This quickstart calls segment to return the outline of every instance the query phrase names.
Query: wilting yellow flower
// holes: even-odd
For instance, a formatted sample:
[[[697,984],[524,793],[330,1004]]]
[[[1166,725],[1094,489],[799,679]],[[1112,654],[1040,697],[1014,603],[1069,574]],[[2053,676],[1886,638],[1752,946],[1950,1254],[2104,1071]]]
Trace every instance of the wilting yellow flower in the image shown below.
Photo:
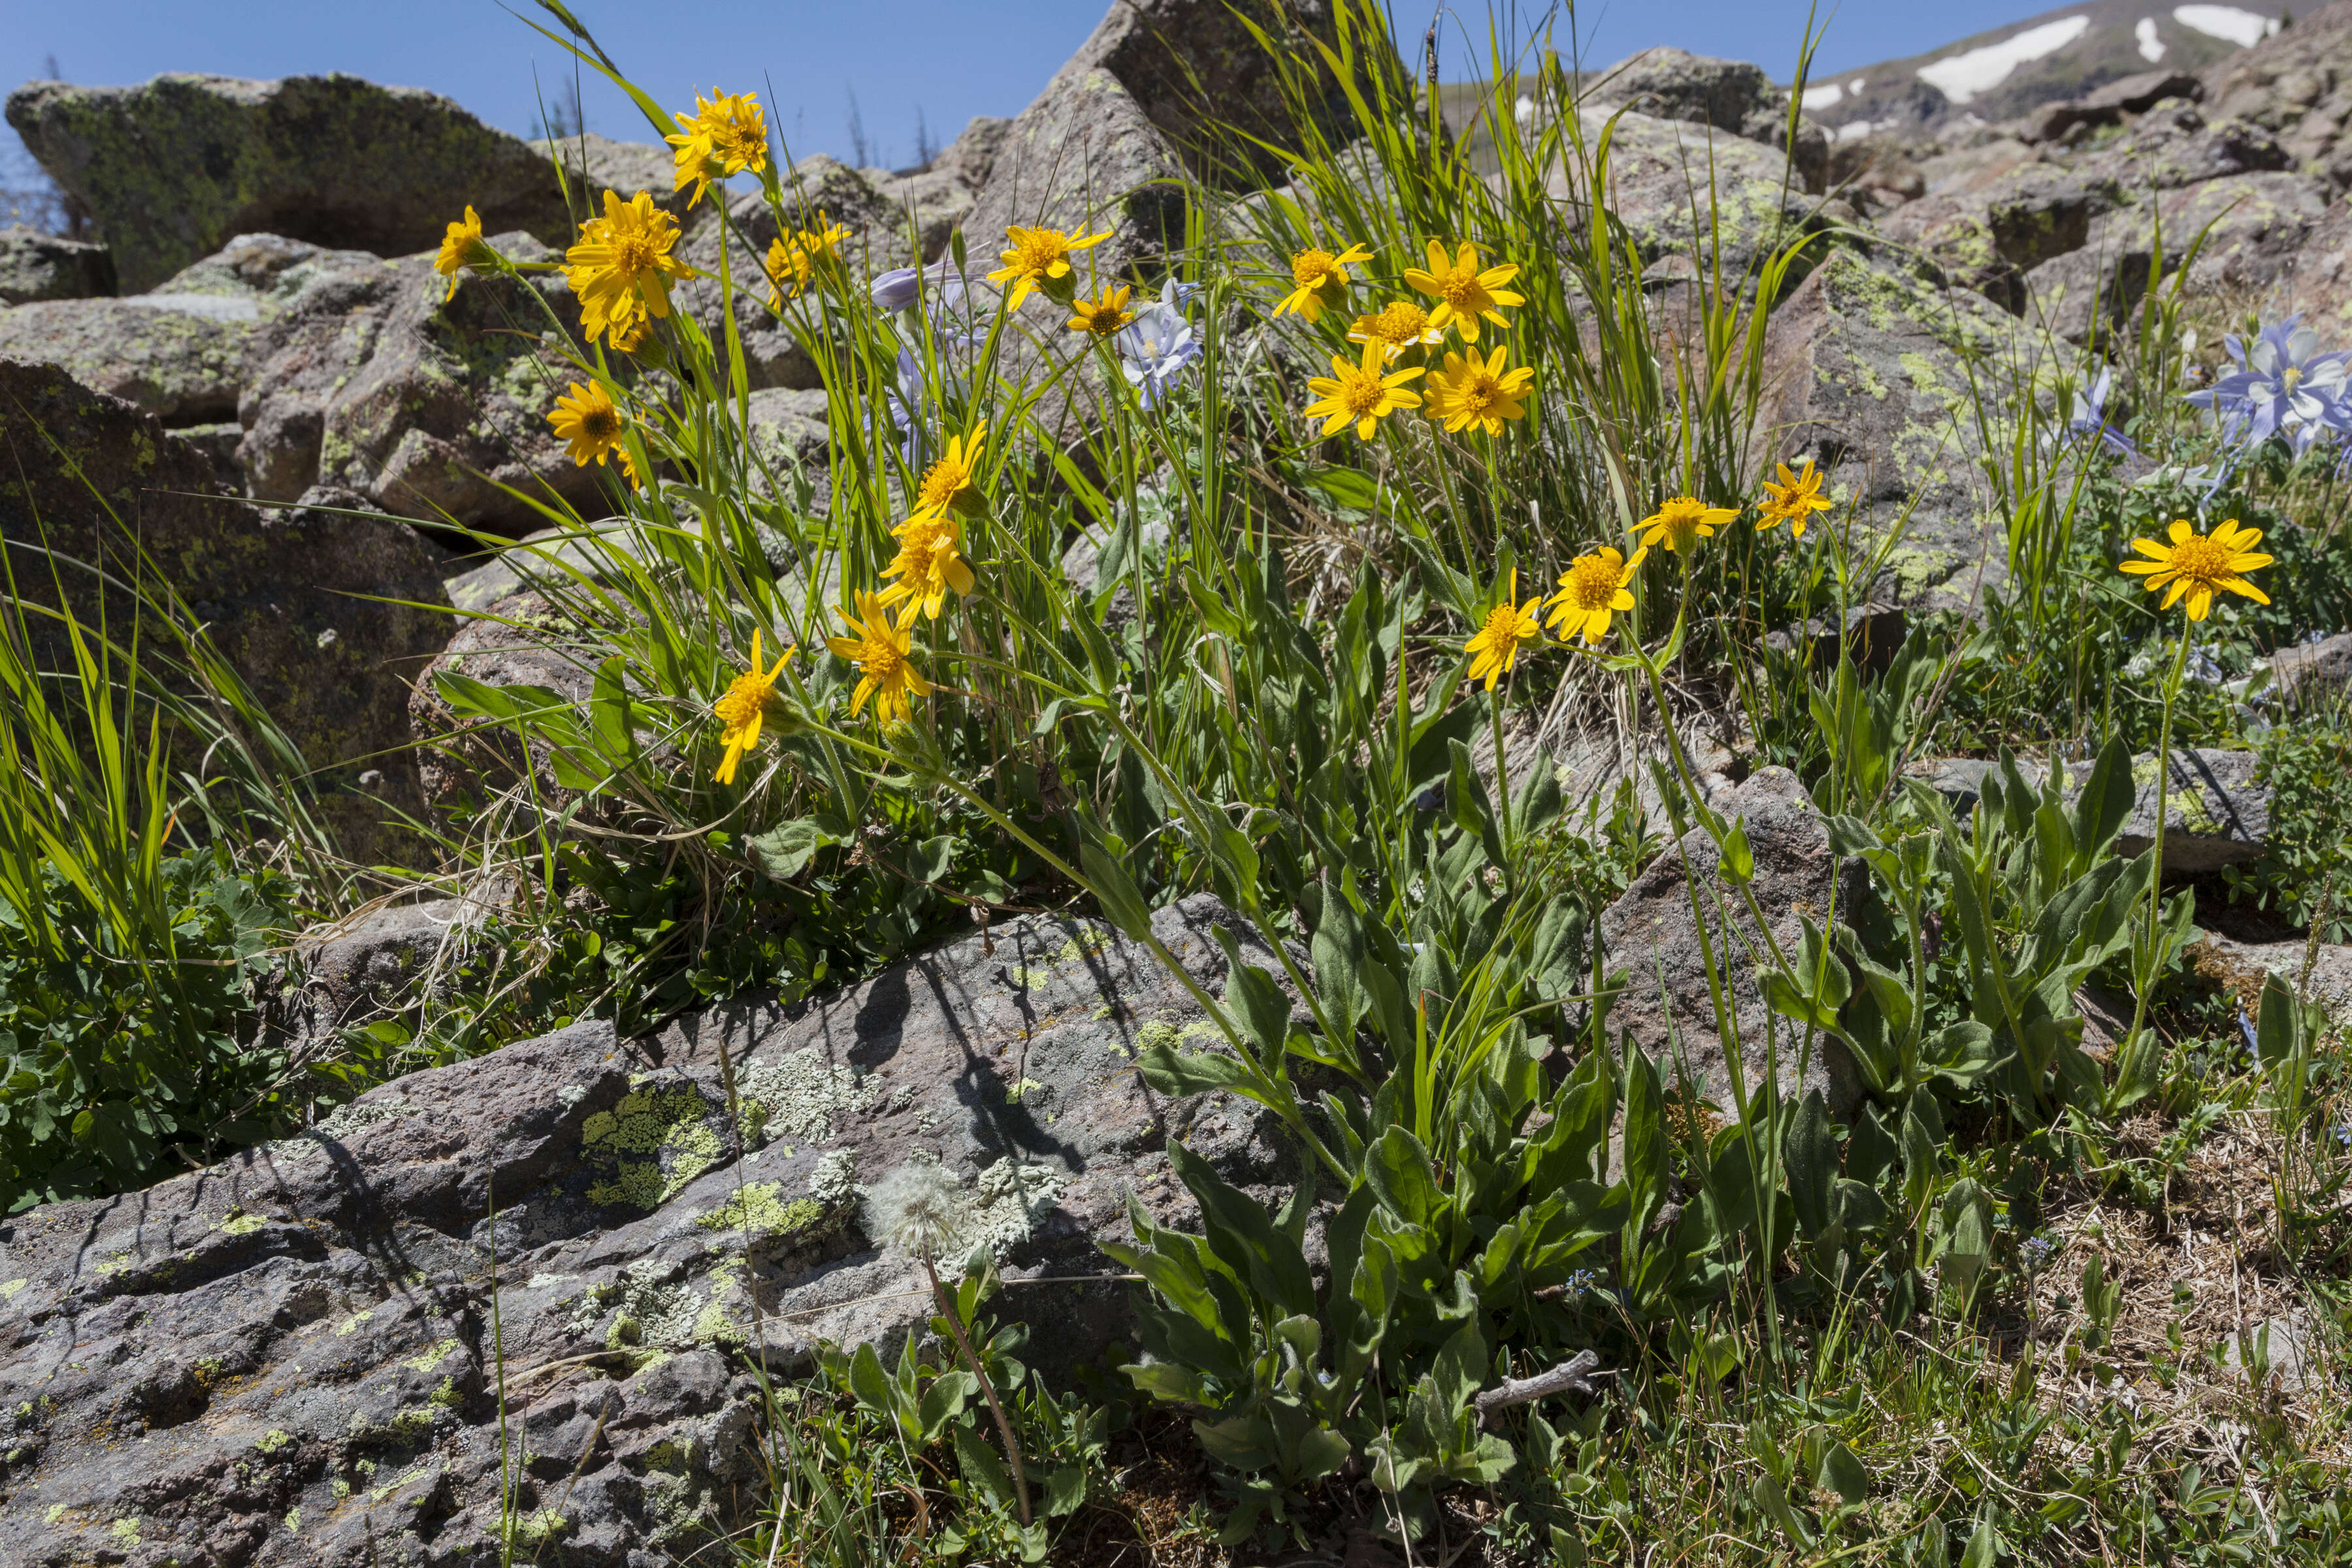
[[[1432,325],[1430,316],[1421,306],[1409,300],[1392,301],[1375,314],[1359,317],[1347,333],[1348,341],[1360,343],[1377,342],[1383,345],[1386,358],[1391,361],[1409,349],[1432,347],[1444,341],[1444,331]]]
[[[1598,644],[1608,633],[1613,614],[1635,607],[1630,584],[1647,554],[1646,548],[1637,549],[1630,562],[1612,547],[1604,547],[1594,552],[1577,556],[1559,580],[1559,589],[1547,603],[1553,608],[1545,625],[1557,629],[1561,642],[1580,635],[1588,644]]]
[[[480,220],[475,209],[468,204],[462,221],[448,223],[435,265],[435,271],[449,278],[447,298],[453,298],[457,285],[457,274],[462,268],[486,267],[493,258],[493,253],[486,243]]]
[[[953,510],[968,511],[976,510],[981,501],[976,471],[987,433],[986,422],[982,422],[969,437],[950,437],[946,453],[927,468],[919,484],[912,519],[944,517]]]
[[[1321,395],[1303,410],[1307,416],[1327,420],[1322,435],[1328,437],[1353,424],[1360,439],[1370,440],[1378,420],[1398,408],[1420,406],[1421,395],[1403,389],[1403,384],[1424,374],[1419,366],[1383,374],[1383,351],[1378,342],[1366,342],[1360,363],[1353,364],[1335,355],[1332,360],[1333,378],[1309,378],[1308,389]]]
[[[787,295],[795,296],[806,289],[820,268],[839,263],[839,245],[850,233],[845,226],[834,223],[822,212],[817,213],[815,227],[790,230],[772,242],[762,266],[772,284],[771,308],[781,311]]]
[[[1537,614],[1542,600],[1532,597],[1522,605],[1516,604],[1516,568],[1510,574],[1508,590],[1500,603],[1488,613],[1479,632],[1465,644],[1465,652],[1475,657],[1468,674],[1472,681],[1483,679],[1486,689],[1492,691],[1500,675],[1512,669],[1522,645],[1541,640]]]
[[[722,739],[727,751],[714,777],[720,784],[733,783],[741,756],[755,745],[782,669],[792,651],[789,646],[781,653],[772,669],[761,670],[761,633],[754,629],[748,671],[735,679],[714,705],[714,713],[725,725]]]
[[[1789,521],[1792,537],[1801,539],[1811,512],[1831,510],[1832,502],[1819,492],[1822,478],[1811,458],[1805,461],[1801,472],[1793,472],[1785,462],[1778,464],[1779,483],[1768,479],[1761,483],[1769,500],[1760,505],[1759,531],[1770,529],[1784,521]]]
[[[878,596],[862,592],[857,595],[858,619],[847,621],[854,637],[827,638],[833,652],[857,663],[862,676],[853,696],[852,717],[858,715],[869,695],[875,699],[879,721],[887,723],[911,716],[910,697],[928,696],[932,689],[910,662],[911,629],[894,625]]]
[[[579,467],[593,461],[603,466],[608,457],[617,452],[624,470],[633,487],[643,488],[634,460],[623,440],[626,419],[600,384],[572,383],[567,395],[559,397],[554,411],[548,416],[556,437],[566,442],[568,454]]]
[[[1638,542],[1645,548],[1662,544],[1668,552],[1687,551],[1699,539],[1712,536],[1717,527],[1736,518],[1738,508],[1710,508],[1692,497],[1674,497],[1665,501],[1657,512],[1643,520],[1639,526],[1648,531]]]
[[[1073,306],[1074,313],[1066,324],[1070,331],[1105,337],[1113,335],[1135,319],[1133,313],[1127,309],[1131,291],[1128,286],[1121,285],[1104,289],[1093,300],[1077,300]]]
[[[1516,264],[1501,264],[1481,270],[1475,248],[1467,243],[1461,244],[1457,256],[1450,260],[1443,245],[1433,238],[1427,245],[1428,269],[1408,269],[1403,277],[1411,287],[1440,301],[1431,314],[1431,324],[1436,328],[1454,327],[1468,344],[1477,342],[1482,318],[1502,327],[1508,324],[1499,307],[1523,304],[1523,296],[1502,287],[1514,279],[1519,268]]]
[[[1370,253],[1360,245],[1349,247],[1336,256],[1321,248],[1309,248],[1295,255],[1291,264],[1293,289],[1276,307],[1273,315],[1294,311],[1311,323],[1318,321],[1323,309],[1336,303],[1349,283],[1347,267],[1370,260]]]
[[[768,146],[763,112],[752,94],[716,94],[709,100],[697,94],[697,114],[678,116],[683,132],[665,139],[677,149],[675,190],[695,187],[688,200],[689,209],[699,202],[710,183],[741,172],[762,173],[768,165]]]
[[[2168,609],[2186,597],[2189,618],[2200,621],[2208,616],[2215,592],[2226,590],[2267,605],[2270,599],[2243,574],[2273,563],[2273,556],[2254,551],[2263,536],[2260,530],[2242,528],[2234,518],[2216,527],[2210,534],[2198,535],[2189,521],[2179,519],[2169,526],[2168,545],[2144,539],[2133,540],[2133,546],[2149,560],[2126,560],[2119,566],[2123,572],[2147,577],[2148,590],[2168,589],[2158,609]]]
[[[987,275],[988,281],[1012,284],[1007,309],[1018,309],[1034,289],[1066,298],[1069,285],[1062,281],[1071,275],[1069,257],[1109,238],[1109,231],[1078,238],[1058,229],[1013,226],[1007,230],[1008,247],[1000,254],[1004,266]]]
[[[962,523],[953,515],[913,517],[892,531],[900,541],[899,552],[880,575],[899,580],[879,595],[878,602],[886,605],[907,600],[906,619],[910,622],[918,609],[934,620],[940,615],[946,593],[950,589],[960,595],[970,595],[974,585],[973,574],[961,554]]]
[[[1446,353],[1443,367],[1430,374],[1425,405],[1427,414],[1451,432],[1460,432],[1475,425],[1490,436],[1499,436],[1506,422],[1522,418],[1526,411],[1523,402],[1534,376],[1531,367],[1522,366],[1504,372],[1507,350],[1499,344],[1486,360],[1475,349],[1466,356]]]
[[[608,189],[604,197],[604,215],[582,225],[582,237],[566,253],[566,279],[582,305],[583,330],[589,338],[630,329],[641,315],[666,319],[669,312],[668,288],[671,279],[699,276],[671,253],[679,233],[675,218],[656,207],[645,191],[625,202]]]
[[[607,341],[614,352],[635,354],[644,343],[651,330],[651,319],[640,311],[629,319],[614,321],[608,327]]]

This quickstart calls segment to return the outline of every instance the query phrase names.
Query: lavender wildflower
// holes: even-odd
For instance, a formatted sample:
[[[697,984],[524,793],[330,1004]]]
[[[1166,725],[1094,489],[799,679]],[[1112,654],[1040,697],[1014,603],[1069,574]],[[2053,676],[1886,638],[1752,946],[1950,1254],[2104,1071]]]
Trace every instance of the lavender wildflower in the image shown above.
[[[2076,390],[2073,398],[2073,411],[2067,426],[2070,434],[2079,438],[2095,437],[2110,452],[2124,456],[2136,455],[2137,447],[2105,419],[2105,405],[2112,389],[2112,372],[2105,366],[2088,388]]]
[[[1181,284],[1171,277],[1167,282],[1158,301],[1145,307],[1115,338],[1124,376],[1137,389],[1143,408],[1155,408],[1177,374],[1203,351],[1182,310],[1182,302],[1198,286]]]
[[[2206,389],[2188,395],[2186,401],[2215,414],[2226,441],[2252,447],[2277,436],[2301,457],[2326,433],[2342,434],[2352,427],[2352,412],[2345,405],[2346,381],[2352,369],[2352,356],[2341,352],[2320,352],[2318,336],[2295,316],[2262,331],[2250,347],[2234,335],[2225,338],[2225,348],[2239,367]]]

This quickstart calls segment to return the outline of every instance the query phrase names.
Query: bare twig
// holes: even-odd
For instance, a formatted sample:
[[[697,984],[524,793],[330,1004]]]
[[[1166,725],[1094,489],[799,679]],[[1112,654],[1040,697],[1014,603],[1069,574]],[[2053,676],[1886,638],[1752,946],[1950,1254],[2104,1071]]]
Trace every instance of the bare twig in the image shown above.
[[[1475,1404],[1482,1424],[1488,1422],[1503,1409],[1528,1404],[1558,1393],[1576,1393],[1591,1398],[1597,1394],[1591,1377],[1601,1373],[1598,1353],[1587,1348],[1551,1370],[1524,1380],[1506,1378],[1499,1385],[1476,1394]]]

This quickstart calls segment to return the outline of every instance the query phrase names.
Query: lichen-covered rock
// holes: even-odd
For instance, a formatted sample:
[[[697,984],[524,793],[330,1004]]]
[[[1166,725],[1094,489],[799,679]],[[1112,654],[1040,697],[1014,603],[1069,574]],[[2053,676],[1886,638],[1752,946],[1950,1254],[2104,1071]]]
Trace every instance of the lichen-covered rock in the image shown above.
[[[572,226],[551,162],[543,151],[487,125],[450,100],[421,89],[386,87],[342,74],[258,80],[168,73],[135,88],[95,88],[52,81],[27,83],[8,97],[5,118],[53,178],[94,214],[125,289],[146,290],[242,232],[278,232],[321,245],[397,256],[436,245],[446,226],[473,204],[489,232],[527,228],[552,244],[570,238]],[[666,150],[588,138],[584,184],[670,196]],[[563,149],[567,163],[581,163],[575,143]]]
[[[551,433],[547,413],[575,374],[562,350],[578,344],[578,307],[560,274],[461,279],[454,297],[427,253],[320,278],[252,333],[237,415],[247,431],[239,451],[253,495],[264,500],[289,500],[318,482],[348,488],[388,512],[426,522],[450,518],[477,529],[521,533],[545,520],[501,487],[599,513],[613,468],[575,465]],[[515,260],[546,260],[555,254],[525,234],[497,235],[491,243]]]
[[[148,293],[124,297],[61,300],[0,311],[0,354],[58,364],[82,384],[131,401],[173,426],[223,423],[236,418],[247,339],[254,328],[316,279],[380,263],[364,253],[337,252],[271,235],[245,235],[233,239],[220,253],[192,265]]]
[[[116,280],[111,258],[105,247],[38,232],[21,225],[0,228],[0,304],[14,305],[49,300],[74,300],[115,293]]]
[[[1297,1175],[1265,1112],[1227,1096],[1162,1102],[1134,1070],[1139,1047],[1202,1032],[1198,1006],[1146,950],[1097,925],[1030,918],[935,951],[832,999],[787,1009],[746,1003],[687,1019],[640,1043],[591,1023],[378,1089],[303,1134],[133,1195],[34,1208],[0,1225],[0,1520],[11,1562],[163,1561],[338,1565],[419,1561],[489,1567],[500,1555],[502,1506],[547,1561],[647,1568],[682,1559],[754,1505],[764,1420],[752,1372],[804,1373],[817,1336],[895,1349],[932,1310],[909,1264],[877,1253],[859,1226],[856,1190],[912,1159],[938,1160],[962,1185],[971,1236],[992,1244],[1010,1283],[991,1310],[1037,1326],[1027,1359],[1062,1368],[1106,1350],[1128,1295],[1095,1241],[1127,1237],[1130,1194],[1166,1225],[1192,1218],[1164,1151],[1174,1137],[1270,1203]],[[1217,987],[1226,964],[1207,927],[1238,921],[1200,898],[1160,912],[1153,927],[1200,984]]]
[[[207,625],[214,643],[320,773],[349,851],[364,858],[389,858],[399,847],[377,837],[384,800],[413,807],[417,796],[407,756],[406,681],[448,636],[445,616],[382,599],[432,605],[441,597],[436,558],[405,522],[386,516],[347,516],[327,509],[358,498],[319,496],[320,505],[262,512],[213,489],[210,465],[196,448],[173,439],[152,415],[79,384],[54,366],[0,359],[0,529],[13,552],[39,543],[108,570],[122,584],[167,582]],[[116,626],[130,624],[131,602],[81,574],[67,574],[76,610],[88,619],[103,607]],[[50,576],[19,552],[15,581],[29,599],[54,603]],[[69,668],[54,648],[41,649],[46,668]]]
[[[2201,933],[2202,955],[2191,949],[2201,973],[2231,985],[2251,1007],[2260,996],[2264,976],[2275,973],[2303,1000],[2318,1005],[2338,1028],[2352,1025],[2352,945],[2297,941],[2259,943],[2239,942],[2210,931]]]
[[[2166,818],[2162,868],[2169,875],[2210,872],[2258,859],[2265,851],[2272,791],[2257,779],[2261,759],[2252,752],[2209,749],[2175,750],[2163,786]],[[2115,844],[2116,852],[2128,858],[2144,853],[2154,841],[2159,771],[2154,752],[2135,757],[2133,773],[2137,793],[2134,807]]]
[[[1769,1011],[1757,979],[1757,969],[1772,962],[1771,948],[1738,892],[1720,881],[1716,844],[1702,828],[1694,828],[1643,871],[1602,914],[1599,928],[1610,965],[1623,972],[1627,984],[1608,1013],[1611,1031],[1626,1030],[1672,1082],[1682,1063],[1703,1097],[1727,1115],[1735,1114],[1730,1066],[1717,1025],[1706,957],[1693,913],[1690,883],[1696,879],[1700,906],[1707,910],[1716,981],[1730,998],[1749,1092],[1765,1083],[1767,1029],[1776,1032],[1780,1088],[1791,1100],[1816,1087],[1841,1115],[1860,1103],[1861,1080],[1842,1042],[1818,1038],[1801,1065],[1800,1032]],[[1839,862],[1830,847],[1826,826],[1795,774],[1768,766],[1709,804],[1727,819],[1744,820],[1754,859],[1753,895],[1780,952],[1795,953],[1808,915],[1817,928],[1828,925],[1833,910],[1852,909],[1855,890],[1839,886]]]
[[[2040,339],[1972,291],[1935,289],[1894,261],[1843,249],[1834,251],[1775,312],[1768,325],[1759,442],[1771,457],[1815,460],[1827,476],[1827,493],[1860,502],[1865,528],[1906,530],[1873,596],[1909,607],[1968,607],[2006,577],[2005,535],[1976,458],[1979,439],[1973,400],[1980,393],[1997,421],[2010,389],[2009,376],[2046,375],[2072,352]],[[1960,353],[1979,353],[1974,391]]]

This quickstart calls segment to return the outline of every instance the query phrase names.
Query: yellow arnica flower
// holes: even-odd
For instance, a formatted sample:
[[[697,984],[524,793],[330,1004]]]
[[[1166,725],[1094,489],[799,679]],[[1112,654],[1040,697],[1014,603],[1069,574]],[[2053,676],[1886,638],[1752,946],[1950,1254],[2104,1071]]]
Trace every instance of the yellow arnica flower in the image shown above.
[[[1113,335],[1135,319],[1127,307],[1132,290],[1127,286],[1117,286],[1102,290],[1095,299],[1076,300],[1073,307],[1074,313],[1066,324],[1070,331],[1105,337]]]
[[[1547,603],[1552,607],[1545,625],[1555,629],[1563,643],[1580,634],[1588,644],[1598,644],[1608,633],[1613,615],[1635,607],[1629,585],[1647,554],[1647,548],[1638,549],[1629,562],[1615,548],[1604,547],[1594,552],[1577,556],[1559,580],[1559,589]]]
[[[593,462],[602,465],[615,452],[633,488],[643,488],[633,458],[622,440],[627,421],[600,384],[572,383],[568,393],[558,399],[554,411],[548,416],[555,436],[567,443],[568,454],[579,467]]]
[[[1409,286],[1439,300],[1430,316],[1433,327],[1456,329],[1466,343],[1476,343],[1482,318],[1502,327],[1508,324],[1499,307],[1523,304],[1523,296],[1502,287],[1514,279],[1519,269],[1516,264],[1502,264],[1481,270],[1475,247],[1462,243],[1457,255],[1450,260],[1443,245],[1433,238],[1427,246],[1428,269],[1412,268],[1403,275]]]
[[[712,181],[746,172],[760,174],[768,166],[768,147],[763,111],[752,94],[733,95],[716,93],[707,100],[697,93],[697,113],[677,117],[683,132],[665,139],[677,149],[675,190],[694,189],[688,200],[689,208],[698,204]]]
[[[1430,374],[1424,411],[1455,434],[1475,425],[1491,437],[1500,435],[1505,422],[1521,419],[1526,411],[1523,400],[1532,382],[1533,369],[1525,365],[1506,372],[1507,349],[1499,345],[1484,360],[1475,349],[1468,356],[1446,353],[1443,367]]]
[[[1665,501],[1657,512],[1643,520],[1640,526],[1647,531],[1638,542],[1645,548],[1661,545],[1669,552],[1688,551],[1698,539],[1711,537],[1717,527],[1737,518],[1738,508],[1710,508],[1691,497],[1674,497]]]
[[[1065,298],[1069,285],[1062,281],[1071,276],[1070,257],[1109,238],[1109,231],[1078,238],[1058,229],[1013,226],[1007,230],[1008,247],[1000,254],[1004,266],[987,275],[988,281],[1012,284],[1007,309],[1017,309],[1034,289]]]
[[[1409,349],[1432,347],[1444,341],[1443,331],[1432,325],[1428,312],[1412,301],[1400,300],[1390,303],[1374,315],[1359,317],[1348,331],[1348,341],[1360,343],[1377,342],[1383,345],[1386,358],[1391,361]]]
[[[919,482],[912,519],[944,517],[951,511],[971,511],[981,504],[976,471],[988,429],[983,421],[967,437],[951,437],[945,454],[928,468]]]
[[[772,286],[771,308],[781,311],[786,295],[797,295],[806,289],[818,269],[840,262],[839,244],[850,235],[845,226],[834,223],[820,210],[814,227],[791,230],[772,242],[763,265]]]
[[[1327,420],[1322,435],[1328,437],[1353,424],[1360,439],[1370,440],[1379,419],[1399,408],[1420,406],[1421,395],[1405,389],[1403,384],[1424,374],[1421,366],[1383,374],[1383,351],[1378,342],[1366,342],[1360,363],[1353,364],[1336,355],[1332,360],[1333,378],[1309,378],[1308,389],[1319,395],[1319,400],[1309,404],[1303,412],[1309,417]]]
[[[1801,472],[1793,472],[1784,461],[1777,466],[1779,483],[1768,479],[1761,483],[1768,499],[1760,505],[1759,531],[1769,529],[1785,521],[1790,524],[1791,537],[1802,539],[1811,513],[1831,510],[1832,502],[1819,492],[1822,478],[1811,459],[1806,459]]]
[[[1510,574],[1508,587],[1501,602],[1489,611],[1480,631],[1466,642],[1465,651],[1474,657],[1468,675],[1473,681],[1482,679],[1487,690],[1492,691],[1500,675],[1513,668],[1521,646],[1540,640],[1538,612],[1542,600],[1532,597],[1522,605],[1516,604],[1517,569]]]
[[[582,237],[566,253],[566,278],[582,304],[583,329],[591,340],[618,328],[625,332],[643,315],[666,319],[669,312],[668,288],[671,279],[698,276],[671,252],[679,234],[675,218],[654,205],[649,195],[642,191],[625,203],[609,189],[604,195],[604,215],[582,225]]]
[[[2133,548],[2150,559],[2123,561],[2120,570],[2147,577],[2148,590],[2168,589],[2158,609],[2168,610],[2185,598],[2189,618],[2200,621],[2208,616],[2216,592],[2226,590],[2267,605],[2269,599],[2244,574],[2273,563],[2273,557],[2255,551],[2263,535],[2260,530],[2242,528],[2234,518],[2220,525],[2210,534],[2199,535],[2186,519],[2173,521],[2168,531],[2168,545],[2144,539],[2133,541]]]
[[[899,579],[877,597],[883,605],[907,601],[906,619],[910,622],[918,609],[934,620],[940,615],[947,591],[968,595],[974,586],[973,574],[961,554],[961,520],[950,516],[911,518],[892,531],[900,541],[900,551],[881,575]]]
[[[781,671],[792,650],[789,647],[780,653],[774,668],[762,671],[761,633],[754,628],[748,671],[736,679],[714,705],[714,713],[723,723],[724,757],[714,776],[717,783],[733,783],[740,761],[756,743]]]
[[[468,204],[462,221],[448,223],[435,265],[435,271],[449,278],[447,298],[453,298],[458,282],[457,275],[464,268],[487,266],[494,257],[486,242],[480,219],[475,209]]]
[[[1310,248],[1296,254],[1291,264],[1293,289],[1275,308],[1274,314],[1295,312],[1311,323],[1318,321],[1323,309],[1337,302],[1349,283],[1348,267],[1370,260],[1370,253],[1360,245],[1349,247],[1337,255],[1319,248]]]
[[[848,623],[855,636],[830,637],[827,644],[835,654],[857,663],[862,677],[853,694],[852,717],[858,715],[869,696],[875,699],[878,719],[886,724],[910,717],[910,697],[927,697],[933,689],[910,662],[911,629],[893,624],[885,605],[876,595],[861,592],[857,596],[858,618]]]

